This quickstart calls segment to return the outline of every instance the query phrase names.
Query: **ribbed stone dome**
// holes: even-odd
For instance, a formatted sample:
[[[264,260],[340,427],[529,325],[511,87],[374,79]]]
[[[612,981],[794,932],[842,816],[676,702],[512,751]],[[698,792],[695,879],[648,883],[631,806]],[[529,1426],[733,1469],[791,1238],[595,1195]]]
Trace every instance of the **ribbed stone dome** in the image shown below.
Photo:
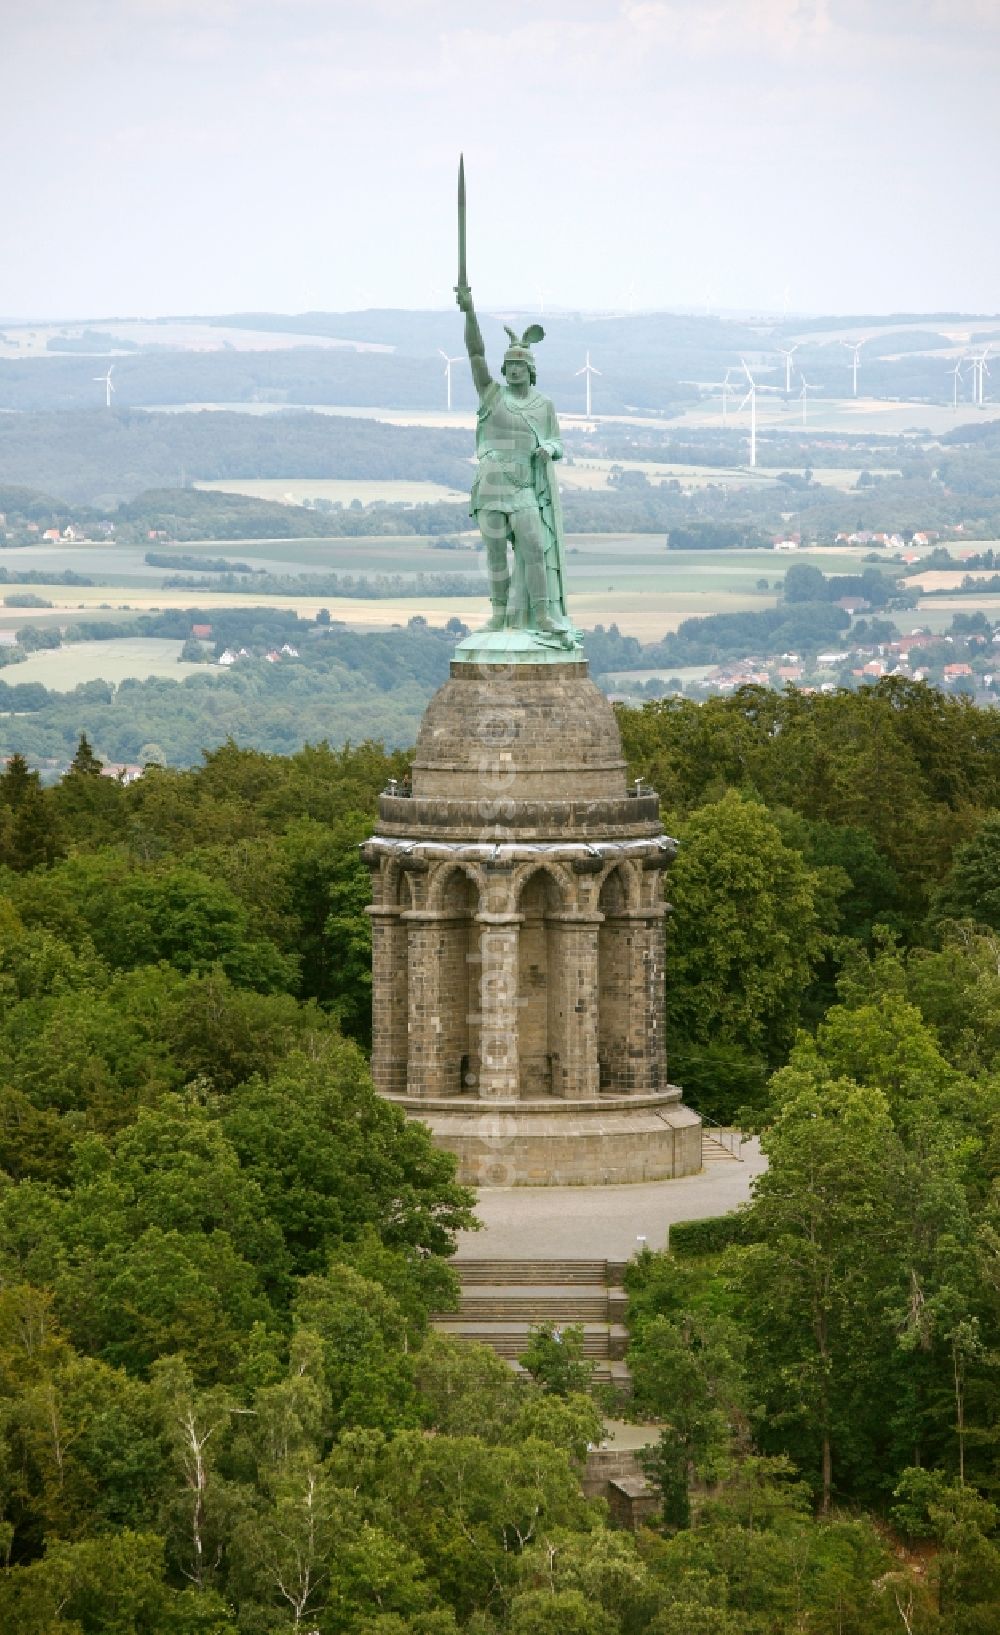
[[[611,705],[580,663],[561,665],[516,665],[503,670],[455,663],[450,679],[433,697],[425,713],[418,736],[412,773],[413,799],[477,800],[495,795],[519,801],[580,801],[620,799],[626,795],[626,770],[618,728]]]

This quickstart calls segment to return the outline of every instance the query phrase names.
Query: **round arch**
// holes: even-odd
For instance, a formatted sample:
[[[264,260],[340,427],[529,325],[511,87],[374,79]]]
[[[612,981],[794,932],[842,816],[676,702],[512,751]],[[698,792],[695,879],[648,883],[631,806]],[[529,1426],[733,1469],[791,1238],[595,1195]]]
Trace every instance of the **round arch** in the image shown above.
[[[473,864],[457,860],[439,865],[433,869],[427,888],[427,910],[440,911],[446,908],[448,897],[454,894],[459,885],[459,877],[469,882],[474,890],[477,912],[484,899],[485,880],[482,871]]]
[[[517,866],[514,871],[512,881],[512,897],[515,911],[520,911],[525,890],[536,876],[543,875],[549,886],[556,893],[556,907],[559,912],[565,912],[571,904],[574,884],[560,865],[541,859],[532,859]]]
[[[603,913],[612,900],[616,900],[617,911],[637,909],[640,905],[640,882],[635,863],[628,858],[617,858],[612,860],[599,877],[597,894],[599,907]]]

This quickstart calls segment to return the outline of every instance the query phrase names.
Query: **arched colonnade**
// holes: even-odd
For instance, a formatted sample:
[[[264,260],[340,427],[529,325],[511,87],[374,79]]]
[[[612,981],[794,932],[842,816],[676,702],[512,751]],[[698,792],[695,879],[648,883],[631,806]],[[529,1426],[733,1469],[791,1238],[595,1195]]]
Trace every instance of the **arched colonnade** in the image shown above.
[[[389,1095],[504,1101],[544,1099],[585,1100],[665,1090],[662,851],[653,845],[632,858],[592,848],[592,856],[533,856],[495,866],[479,857],[428,858],[416,848],[394,848],[369,857],[373,878],[373,1077],[377,1089]]]

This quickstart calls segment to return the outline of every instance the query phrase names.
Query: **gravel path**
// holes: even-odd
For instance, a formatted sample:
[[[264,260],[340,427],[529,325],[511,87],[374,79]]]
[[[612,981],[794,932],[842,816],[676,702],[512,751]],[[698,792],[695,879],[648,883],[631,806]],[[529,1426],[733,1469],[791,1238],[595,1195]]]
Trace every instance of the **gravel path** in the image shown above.
[[[752,1180],[767,1167],[755,1138],[742,1144],[743,1162],[722,1159],[709,1162],[699,1174],[663,1182],[614,1187],[550,1187],[482,1188],[477,1193],[477,1212],[484,1229],[459,1235],[458,1255],[467,1258],[536,1259],[540,1258],[627,1259],[645,1242],[653,1250],[666,1246],[670,1224],[727,1213],[749,1199]]]

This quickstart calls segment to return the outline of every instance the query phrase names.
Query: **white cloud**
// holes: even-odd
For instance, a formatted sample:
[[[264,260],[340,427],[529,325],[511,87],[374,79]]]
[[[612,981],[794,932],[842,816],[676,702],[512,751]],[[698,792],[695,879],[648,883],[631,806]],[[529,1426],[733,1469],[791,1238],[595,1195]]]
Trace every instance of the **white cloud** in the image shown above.
[[[698,53],[721,52],[727,54],[754,45],[788,54],[829,39],[832,27],[828,0],[704,0],[624,0],[622,14],[629,27],[648,41]]]
[[[376,302],[422,301],[431,285],[449,298],[455,152],[466,148],[480,292],[534,299],[540,284],[568,303],[619,301],[632,280],[642,304],[697,300],[710,280],[723,304],[774,303],[791,280],[797,305],[900,304],[924,287],[937,305],[959,305],[991,287],[1000,241],[988,211],[975,249],[968,240],[977,199],[989,196],[1000,106],[995,94],[1000,0],[511,0],[478,13],[462,0],[34,0],[31,11],[6,0],[17,18],[4,35],[8,87],[0,123],[18,162],[7,179],[6,230],[17,242],[73,242],[75,256],[24,257],[5,271],[4,306],[80,310],[293,305],[305,279],[332,306],[365,289]]]

